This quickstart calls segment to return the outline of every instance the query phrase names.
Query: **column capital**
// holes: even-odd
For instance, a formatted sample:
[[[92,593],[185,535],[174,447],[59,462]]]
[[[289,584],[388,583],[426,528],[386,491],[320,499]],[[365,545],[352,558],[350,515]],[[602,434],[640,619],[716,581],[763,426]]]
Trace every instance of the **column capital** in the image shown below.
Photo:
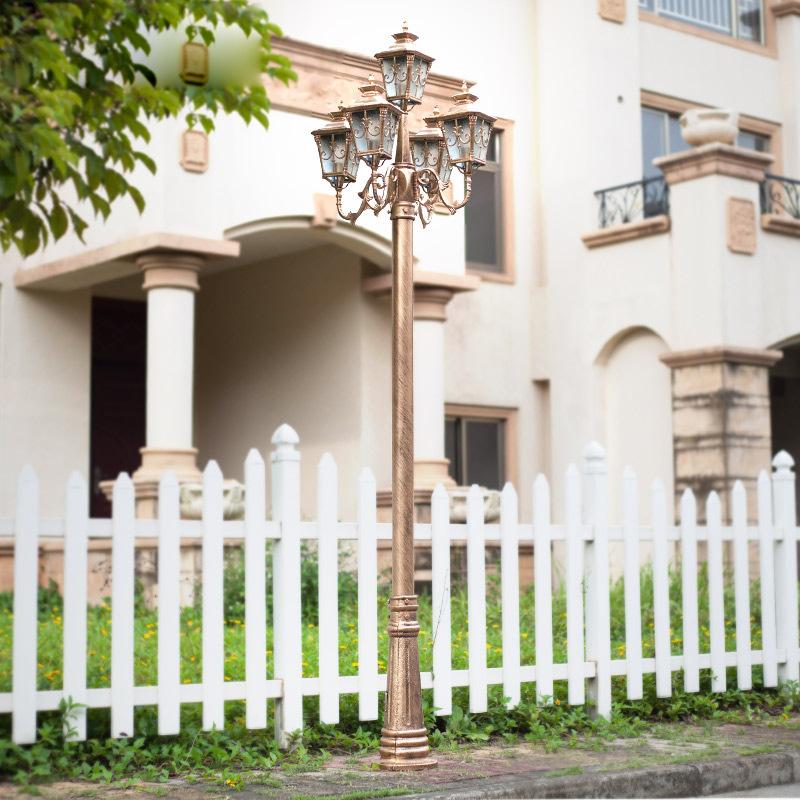
[[[783,0],[771,6],[772,13],[776,18],[793,15],[800,16],[800,0]]]
[[[151,289],[164,287],[188,289],[195,292],[199,290],[198,276],[205,262],[205,258],[191,253],[183,252],[168,252],[161,251],[139,255],[135,261],[144,274],[143,288],[146,292]]]
[[[414,286],[414,320],[431,320],[445,322],[447,318],[446,307],[454,294],[453,290],[441,287]]]
[[[771,367],[784,356],[780,350],[725,346],[715,346],[706,348],[667,353],[660,355],[659,359],[670,368],[677,368],[718,363],[734,363],[758,366]]]
[[[765,173],[774,160],[774,156],[731,145],[715,142],[655,159],[652,163],[663,171],[666,184],[671,185],[715,174],[723,175],[761,183],[764,179]]]

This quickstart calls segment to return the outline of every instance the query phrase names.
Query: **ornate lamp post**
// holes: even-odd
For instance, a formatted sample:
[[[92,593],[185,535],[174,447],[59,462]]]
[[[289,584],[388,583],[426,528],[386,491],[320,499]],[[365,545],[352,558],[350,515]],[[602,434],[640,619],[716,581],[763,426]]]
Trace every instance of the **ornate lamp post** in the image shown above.
[[[468,92],[465,82],[448,113],[425,118],[426,128],[410,137],[407,122],[409,108],[421,101],[432,58],[415,49],[416,35],[409,33],[405,24],[390,48],[375,55],[383,76],[384,88],[370,82],[358,88],[362,97],[354,104],[330,113],[331,123],[313,132],[318,146],[323,176],[336,190],[338,213],[353,224],[367,208],[377,215],[388,206],[392,223],[392,390],[393,402],[392,425],[392,595],[389,601],[389,651],[385,719],[380,748],[380,768],[390,770],[419,770],[437,765],[430,756],[422,708],[418,643],[418,601],[414,593],[413,414],[413,221],[418,215],[425,226],[429,223],[434,203],[442,203],[453,214],[469,200],[472,173],[484,164],[495,118],[475,109],[476,96]],[[358,193],[360,208],[347,214],[342,209],[342,190],[355,180],[362,160],[371,169],[363,189]],[[464,175],[464,199],[451,206],[444,197],[453,166]],[[391,158],[396,139],[396,159],[384,173],[380,165]]]

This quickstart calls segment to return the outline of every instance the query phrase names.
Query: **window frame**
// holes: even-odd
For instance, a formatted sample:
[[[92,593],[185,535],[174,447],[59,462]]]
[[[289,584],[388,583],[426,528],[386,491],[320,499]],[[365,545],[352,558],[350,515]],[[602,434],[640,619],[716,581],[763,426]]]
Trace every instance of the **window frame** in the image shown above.
[[[508,407],[469,405],[453,403],[446,403],[443,423],[448,418],[464,418],[479,421],[503,421],[503,451],[502,455],[506,482],[510,482],[517,487],[517,409]]]
[[[640,21],[657,25],[722,44],[734,47],[767,57],[778,58],[777,47],[775,17],[770,8],[781,0],[763,0],[762,7],[762,43],[737,38],[731,35],[704,28],[702,26],[660,15],[655,11],[651,11],[638,7],[638,16]]]
[[[500,161],[495,170],[499,177],[499,201],[496,213],[499,218],[498,227],[498,248],[501,265],[501,270],[496,272],[483,269],[477,263],[466,261],[466,229],[465,233],[465,269],[467,273],[480,276],[483,281],[510,284],[516,283],[514,238],[513,177],[514,128],[512,120],[498,119],[494,126],[494,130],[502,133],[502,142],[500,150]]]
[[[770,143],[769,152],[775,159],[769,170],[776,174],[782,174],[782,128],[780,124],[745,115],[740,115],[739,126],[741,131],[758,135],[769,138]],[[710,106],[673,97],[642,89],[640,93],[640,108],[648,108],[657,111],[680,115],[691,108],[710,108]]]

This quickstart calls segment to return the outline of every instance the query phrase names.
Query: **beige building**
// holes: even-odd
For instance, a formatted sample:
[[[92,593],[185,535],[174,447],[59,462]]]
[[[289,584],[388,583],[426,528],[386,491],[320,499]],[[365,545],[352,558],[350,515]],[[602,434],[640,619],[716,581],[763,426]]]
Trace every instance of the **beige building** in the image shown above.
[[[521,518],[530,520],[532,481],[544,471],[554,485],[554,519],[561,519],[563,472],[593,438],[608,450],[612,520],[619,519],[622,469],[629,463],[638,471],[641,513],[649,514],[648,485],[659,476],[676,496],[685,488],[721,491],[726,514],[732,481],[741,477],[749,488],[778,448],[800,457],[800,429],[794,413],[800,394],[800,2],[764,0],[506,0],[455,16],[446,4],[431,4],[409,26],[435,60],[412,131],[437,104],[446,110],[464,78],[473,86],[483,109],[499,117],[488,163],[477,175],[469,207],[415,231],[415,462],[421,514],[434,483],[518,486]],[[274,46],[291,58],[300,79],[295,86],[267,85],[273,102],[269,132],[223,117],[209,137],[174,120],[154,125],[150,153],[158,163],[157,176],[135,176],[148,204],[142,216],[124,202],[89,228],[85,244],[70,236],[25,260],[10,252],[0,257],[0,516],[14,515],[15,476],[26,462],[34,465],[42,481],[41,513],[62,514],[66,478],[75,467],[90,478],[94,516],[110,513],[102,485],[124,469],[134,474],[141,515],[151,514],[156,482],[166,465],[191,482],[208,459],[217,459],[227,479],[240,480],[249,447],[268,452],[270,434],[284,421],[301,437],[304,515],[315,515],[316,463],[329,450],[339,464],[341,515],[354,519],[357,473],[369,465],[390,503],[390,221],[365,214],[355,227],[337,219],[310,132],[341,99],[351,103],[401,21],[386,5],[355,24],[332,27],[328,6],[274,0],[263,3],[287,36]],[[728,143],[691,146],[681,137],[679,115],[691,108],[729,108],[740,115]],[[164,39],[159,46],[178,53],[181,39]]]

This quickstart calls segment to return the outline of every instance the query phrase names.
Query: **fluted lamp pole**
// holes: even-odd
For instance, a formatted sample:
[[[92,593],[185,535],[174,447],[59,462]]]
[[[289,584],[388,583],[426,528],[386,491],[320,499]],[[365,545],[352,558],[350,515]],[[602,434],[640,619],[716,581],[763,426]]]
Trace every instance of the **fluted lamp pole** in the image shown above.
[[[431,757],[422,709],[418,641],[418,601],[414,591],[413,356],[413,222],[418,216],[425,227],[430,221],[434,204],[442,204],[453,214],[469,200],[472,173],[484,164],[495,118],[475,109],[476,96],[468,92],[465,82],[448,112],[425,118],[426,128],[410,137],[407,123],[409,107],[420,103],[433,59],[415,48],[417,37],[404,26],[388,50],[375,54],[385,86],[376,85],[372,76],[359,90],[362,96],[354,103],[331,113],[331,122],[313,132],[318,147],[323,176],[335,189],[339,216],[353,224],[367,208],[376,215],[388,207],[392,223],[392,592],[389,602],[389,648],[385,721],[381,736],[380,767],[387,770],[419,770],[437,765]],[[360,207],[345,214],[342,207],[342,190],[355,181],[361,161],[370,168],[367,180],[359,193]],[[444,196],[454,166],[465,176],[463,200],[451,205]],[[382,172],[382,164],[390,159],[396,142],[395,160]]]

